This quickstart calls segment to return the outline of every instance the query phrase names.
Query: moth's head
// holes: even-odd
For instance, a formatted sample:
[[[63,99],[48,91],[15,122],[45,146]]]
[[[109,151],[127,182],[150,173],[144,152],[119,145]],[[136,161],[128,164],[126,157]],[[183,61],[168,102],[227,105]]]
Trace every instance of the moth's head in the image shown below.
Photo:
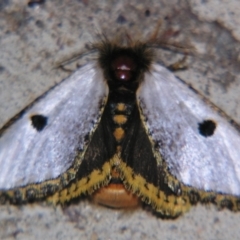
[[[154,56],[153,52],[145,43],[135,42],[137,43],[122,44],[104,40],[97,46],[99,53],[98,61],[99,65],[103,70],[105,79],[107,80],[109,87],[114,86],[114,88],[124,86],[132,90],[136,90],[139,84],[143,78],[143,74],[150,69]]]

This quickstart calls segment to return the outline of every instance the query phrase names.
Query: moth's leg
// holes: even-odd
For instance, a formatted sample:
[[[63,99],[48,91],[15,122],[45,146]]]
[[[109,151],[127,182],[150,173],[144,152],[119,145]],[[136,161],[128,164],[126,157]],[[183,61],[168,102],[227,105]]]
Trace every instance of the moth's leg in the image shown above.
[[[166,67],[170,70],[173,71],[177,71],[186,70],[188,68],[187,59],[187,55],[184,55],[181,59]]]

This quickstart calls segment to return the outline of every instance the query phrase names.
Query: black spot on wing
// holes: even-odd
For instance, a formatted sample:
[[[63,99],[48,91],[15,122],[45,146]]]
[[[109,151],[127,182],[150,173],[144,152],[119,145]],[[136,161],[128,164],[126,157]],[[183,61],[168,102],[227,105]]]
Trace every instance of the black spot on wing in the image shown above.
[[[213,135],[216,129],[217,124],[212,120],[204,120],[204,121],[198,124],[198,129],[200,134],[205,137],[208,137]]]
[[[48,120],[46,116],[38,114],[34,115],[33,114],[30,118],[32,125],[37,131],[42,131],[47,124],[47,120]]]

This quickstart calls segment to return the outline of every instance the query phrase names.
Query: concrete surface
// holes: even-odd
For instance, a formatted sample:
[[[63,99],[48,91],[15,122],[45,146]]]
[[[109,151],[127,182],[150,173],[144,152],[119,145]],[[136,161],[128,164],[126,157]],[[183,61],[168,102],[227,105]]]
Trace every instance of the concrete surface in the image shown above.
[[[240,124],[240,102],[239,98],[240,86],[240,49],[239,45],[240,37],[239,29],[240,19],[240,9],[238,0],[224,1],[217,1],[213,0],[205,1],[192,0],[186,1],[169,0],[135,1],[90,1],[54,0],[32,7],[28,6],[29,0],[2,0],[0,6],[0,127],[12,117],[55,84],[68,75],[66,72],[54,69],[55,63],[77,52],[81,52],[85,44],[96,39],[96,33],[114,34],[121,28],[125,28],[131,36],[148,37],[156,28],[157,22],[161,20],[165,33],[171,29],[179,33],[174,37],[174,41],[193,45],[199,53],[188,58],[189,66],[187,71],[177,73],[182,79],[190,84]],[[227,210],[219,212],[214,207],[200,206],[194,207],[187,213],[175,220],[167,220],[159,219],[146,210],[138,209],[127,211],[119,211],[97,206],[85,200],[77,204],[73,204],[63,210],[59,205],[56,209],[40,204],[33,204],[20,207],[4,205],[0,207],[0,239],[132,239],[240,239],[239,227],[240,213],[233,213]],[[158,61],[168,64],[182,56],[168,51],[162,51]]]

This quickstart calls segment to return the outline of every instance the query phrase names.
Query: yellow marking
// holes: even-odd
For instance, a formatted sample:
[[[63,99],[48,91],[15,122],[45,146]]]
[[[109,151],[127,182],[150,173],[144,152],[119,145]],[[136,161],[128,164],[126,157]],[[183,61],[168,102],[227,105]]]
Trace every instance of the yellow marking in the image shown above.
[[[116,140],[116,141],[120,142],[123,138],[125,134],[125,130],[124,132],[123,128],[119,127],[115,129],[113,134]]]
[[[217,207],[219,209],[228,208],[228,206],[225,206],[224,203],[226,201],[231,203],[232,205],[233,206],[229,209],[232,211],[240,211],[240,201],[239,197],[231,195],[221,194],[217,193],[213,191],[208,191],[201,190],[187,186],[183,185],[182,188],[183,193],[188,195],[191,196],[192,191],[196,192],[198,195],[199,199],[197,199],[197,202],[201,202],[206,204],[209,203],[214,203]]]
[[[103,166],[101,170],[93,170],[90,174],[90,175],[79,180],[77,182],[71,183],[71,185],[64,189],[47,198],[47,201],[57,205],[58,202],[62,203],[70,201],[70,200],[79,196],[82,194],[91,194],[102,186],[106,185],[110,180],[110,175],[111,167],[109,162],[106,162]]]
[[[115,123],[121,125],[125,123],[126,123],[127,119],[128,118],[124,115],[120,114],[118,115],[114,115],[113,119]]]
[[[141,175],[135,174],[131,168],[126,165],[123,161],[119,161],[118,156],[114,156],[111,162],[117,169],[120,173],[121,177],[126,188],[134,194],[136,194],[145,202],[152,205],[153,208],[158,212],[167,216],[175,217],[188,210],[191,207],[188,196],[177,196],[173,194],[171,195],[166,195],[164,191],[162,191],[152,184],[147,182]]]
[[[118,103],[116,107],[117,110],[120,111],[125,111],[126,109],[126,105],[123,103]]]
[[[26,201],[27,199],[27,194],[28,190],[33,190],[35,195],[34,198],[35,199],[37,199],[45,197],[44,191],[45,187],[50,186],[51,186],[57,189],[58,187],[59,189],[60,181],[59,179],[52,179],[54,180],[49,180],[45,182],[38,184],[32,184],[28,185],[25,187],[17,188],[7,191],[6,192],[6,193],[9,198],[14,200],[15,198],[15,192],[17,189],[20,193],[22,197],[21,197],[20,201]],[[0,191],[0,195],[1,197],[1,193]]]
[[[111,178],[120,179],[120,177],[119,173],[114,166],[111,170]]]

